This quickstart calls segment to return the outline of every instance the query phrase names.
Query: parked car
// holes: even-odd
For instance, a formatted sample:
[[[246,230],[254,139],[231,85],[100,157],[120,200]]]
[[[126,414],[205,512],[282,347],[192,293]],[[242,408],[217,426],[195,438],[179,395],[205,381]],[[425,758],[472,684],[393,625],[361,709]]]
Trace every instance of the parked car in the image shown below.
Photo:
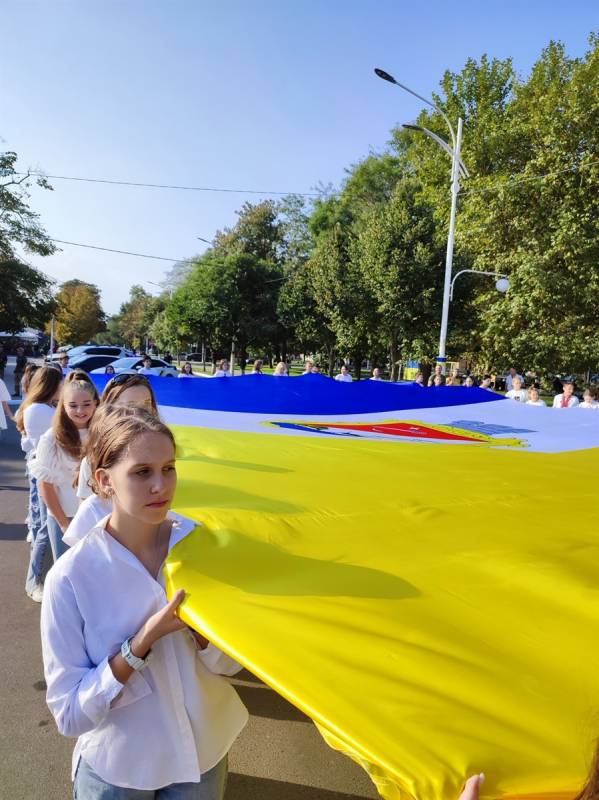
[[[111,362],[116,373],[136,373],[143,365],[143,359],[140,355],[135,357],[120,358]],[[179,374],[177,368],[160,359],[152,357],[151,369],[153,374],[160,376],[175,377]],[[103,368],[92,370],[92,372],[96,374],[105,372]]]
[[[196,362],[202,362],[202,353],[187,353],[184,357],[185,361]]]
[[[90,354],[84,354],[69,361],[69,367],[73,369],[81,369],[87,372],[103,373],[107,365],[111,364],[117,360],[114,355]]]
[[[126,357],[130,353],[124,348],[119,346],[105,345],[83,345],[75,347],[69,348],[67,352],[69,359],[72,359],[86,355],[100,355],[111,356],[115,359]],[[56,361],[64,354],[59,350],[58,352],[47,356],[47,361]]]

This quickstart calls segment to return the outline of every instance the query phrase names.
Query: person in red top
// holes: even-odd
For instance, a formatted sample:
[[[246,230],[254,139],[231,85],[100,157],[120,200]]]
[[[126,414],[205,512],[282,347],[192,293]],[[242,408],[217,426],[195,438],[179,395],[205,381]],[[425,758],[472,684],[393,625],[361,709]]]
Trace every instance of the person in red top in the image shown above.
[[[579,401],[574,392],[574,383],[571,381],[563,381],[563,389],[562,393],[555,396],[553,402],[553,408],[571,408],[579,405]]]

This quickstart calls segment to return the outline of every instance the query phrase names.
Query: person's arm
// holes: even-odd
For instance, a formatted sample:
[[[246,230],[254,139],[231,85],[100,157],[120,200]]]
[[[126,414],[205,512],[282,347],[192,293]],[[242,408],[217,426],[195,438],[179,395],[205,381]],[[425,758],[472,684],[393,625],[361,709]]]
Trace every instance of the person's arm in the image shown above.
[[[109,654],[97,665],[92,664],[86,649],[84,635],[84,624],[71,583],[66,576],[50,572],[46,580],[41,618],[42,647],[47,691],[46,700],[61,735],[77,737],[96,728],[110,712],[111,704],[120,693],[133,672],[120,654]],[[142,658],[158,639],[185,626],[175,614],[186,593],[181,590],[173,598],[169,604],[148,619],[133,639],[132,648],[134,655]]]
[[[7,418],[14,422],[15,418],[13,414],[7,401],[3,400],[2,404],[5,414]]]
[[[57,521],[63,533],[65,532],[69,524],[69,520],[62,507],[54,484],[42,480],[39,484],[40,493],[50,513]]]
[[[463,790],[458,800],[478,800],[479,796],[479,791],[484,781],[485,774],[481,773],[478,775],[471,776],[466,782]]]

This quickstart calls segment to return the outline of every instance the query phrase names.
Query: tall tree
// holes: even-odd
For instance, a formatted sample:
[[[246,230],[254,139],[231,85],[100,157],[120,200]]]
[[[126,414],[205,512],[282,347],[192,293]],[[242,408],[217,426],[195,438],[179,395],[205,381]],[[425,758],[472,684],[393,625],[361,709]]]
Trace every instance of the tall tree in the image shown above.
[[[363,230],[352,245],[352,258],[361,272],[376,309],[378,329],[389,350],[393,380],[397,380],[398,357],[422,359],[430,355],[435,345],[443,280],[443,250],[435,243],[433,214],[431,207],[418,197],[419,184],[412,178],[405,178],[397,186],[389,203],[379,210],[372,211],[365,222]]]
[[[218,257],[242,254],[248,254],[262,261],[278,264],[281,259],[281,249],[283,242],[283,233],[276,203],[268,200],[256,204],[246,202],[237,213],[238,219],[233,227],[217,232],[214,241],[214,254]]]
[[[18,333],[26,327],[43,328],[50,318],[56,306],[52,293],[52,281],[38,270],[16,260],[0,261],[0,285],[3,289],[0,293],[0,330],[12,333]]]
[[[92,338],[105,327],[105,315],[102,309],[100,299],[100,291],[95,285],[73,279],[62,284],[56,296],[57,307],[55,332],[58,340],[63,343],[78,344],[84,343]]]

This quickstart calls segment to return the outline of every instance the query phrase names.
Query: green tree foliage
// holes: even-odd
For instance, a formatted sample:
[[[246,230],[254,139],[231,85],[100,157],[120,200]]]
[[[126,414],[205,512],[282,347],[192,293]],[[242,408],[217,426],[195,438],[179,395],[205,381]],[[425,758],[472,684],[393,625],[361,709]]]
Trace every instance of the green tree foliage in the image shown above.
[[[393,380],[397,377],[397,363],[400,357],[422,359],[434,351],[437,333],[436,325],[442,293],[443,272],[440,266],[443,262],[443,251],[435,242],[435,228],[432,210],[419,196],[419,184],[412,178],[406,177],[398,184],[390,200],[383,208],[371,211],[365,219],[363,228],[353,245],[352,258],[359,267],[376,313],[376,324],[379,335],[389,349]]]
[[[254,256],[260,260],[276,264],[280,263],[283,240],[282,226],[278,216],[277,204],[272,201],[268,200],[257,204],[246,202],[238,213],[238,221],[234,227],[217,233],[214,240],[214,253],[216,257],[240,254],[246,254]]]
[[[26,327],[43,328],[50,318],[56,306],[51,289],[53,282],[38,270],[16,260],[0,261],[0,285],[2,289],[0,293],[0,330],[12,333],[18,333]]]
[[[149,335],[149,329],[157,313],[164,309],[167,300],[154,297],[138,285],[131,286],[129,299],[122,304],[118,315],[120,335],[125,344],[134,348],[143,348]]]
[[[6,261],[16,258],[15,245],[21,245],[26,251],[46,256],[55,252],[56,248],[39,222],[39,215],[33,212],[28,205],[29,194],[28,189],[33,180],[29,174],[22,176],[16,174],[17,156],[15,152],[10,151],[0,153],[0,258]],[[41,187],[52,191],[52,187],[45,178],[36,178],[35,183]]]
[[[60,343],[77,345],[84,343],[92,338],[105,327],[105,315],[101,306],[99,289],[94,285],[78,280],[71,280],[62,284],[56,296],[56,317],[55,334]]]

